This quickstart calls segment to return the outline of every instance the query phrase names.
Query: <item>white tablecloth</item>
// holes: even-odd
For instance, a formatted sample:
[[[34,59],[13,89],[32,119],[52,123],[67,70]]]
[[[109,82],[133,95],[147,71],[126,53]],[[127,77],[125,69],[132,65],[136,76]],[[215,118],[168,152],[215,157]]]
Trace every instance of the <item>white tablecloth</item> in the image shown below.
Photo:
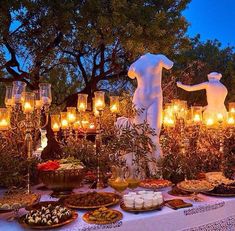
[[[78,211],[79,215],[78,219],[72,223],[56,230],[71,231],[90,231],[94,230],[99,231],[99,230],[122,231],[179,231],[177,230],[186,231],[235,231],[235,198],[226,198],[210,197],[199,194],[205,200],[202,202],[194,202],[193,207],[176,210],[171,209],[167,207],[163,207],[161,211],[157,211],[135,214],[122,211],[118,205],[113,207],[123,212],[123,220],[110,225],[89,225],[82,220],[83,211]],[[0,231],[12,231],[25,230],[15,221],[10,222],[5,219],[13,214],[7,213],[9,214],[0,214]],[[40,191],[36,191],[42,195],[41,200],[45,201],[50,200],[57,200],[49,196],[50,191],[46,192]],[[174,198],[165,191],[163,193],[165,201],[166,200]],[[192,203],[189,198],[182,198],[186,201]],[[22,214],[26,211],[20,209],[20,214]],[[110,189],[106,189],[106,191],[110,191]],[[75,190],[80,192],[81,190]]]

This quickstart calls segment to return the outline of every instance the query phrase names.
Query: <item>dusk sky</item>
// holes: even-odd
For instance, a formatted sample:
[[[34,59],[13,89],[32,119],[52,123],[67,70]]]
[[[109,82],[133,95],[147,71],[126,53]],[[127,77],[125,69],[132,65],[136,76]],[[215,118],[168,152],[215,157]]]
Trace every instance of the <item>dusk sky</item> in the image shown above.
[[[223,47],[228,45],[235,46],[235,0],[192,0],[187,9],[183,13],[189,23],[191,24],[188,30],[188,34],[191,38],[197,34],[200,34],[202,41],[217,39],[221,42]]]

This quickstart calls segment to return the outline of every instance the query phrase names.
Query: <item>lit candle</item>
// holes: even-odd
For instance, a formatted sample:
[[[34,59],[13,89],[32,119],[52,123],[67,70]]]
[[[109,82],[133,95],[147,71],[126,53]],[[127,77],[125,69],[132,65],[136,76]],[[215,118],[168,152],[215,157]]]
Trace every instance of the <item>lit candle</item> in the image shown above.
[[[174,120],[172,118],[166,117],[165,117],[163,122],[164,122],[165,125],[171,127],[175,126],[174,125]]]
[[[29,102],[25,102],[23,106],[23,109],[24,113],[28,113],[33,112],[33,108]]]
[[[75,122],[76,118],[76,116],[72,113],[68,113],[68,121],[71,123]]]
[[[90,129],[94,129],[95,127],[95,126],[92,122],[89,127]]]
[[[6,86],[5,102],[6,107],[9,107],[13,105],[12,93],[13,87],[11,86]]]
[[[51,117],[51,127],[53,131],[54,132],[58,132],[60,129],[60,115],[56,114],[58,115],[53,115],[49,116]]]
[[[100,111],[104,110],[105,106],[105,97],[104,99],[105,95],[105,92],[100,91],[96,91],[95,93],[94,91],[95,99],[95,106],[96,110]]]
[[[94,116],[97,117],[99,116],[99,112],[95,107],[93,111],[94,112]]]
[[[82,120],[82,127],[86,129],[87,129],[89,125],[89,121],[85,120]]]
[[[97,100],[95,104],[96,109],[98,110],[102,110],[103,108],[103,101],[99,100]]]
[[[119,111],[119,96],[110,96],[110,111],[113,113],[118,113]]]
[[[174,112],[178,112],[179,110],[179,105],[173,105],[173,108]]]
[[[214,120],[212,118],[208,118],[206,122],[207,127],[208,126],[212,126],[214,124]]]
[[[7,120],[6,119],[2,119],[0,122],[0,130],[7,130],[8,129],[8,125],[9,125]]]
[[[81,128],[81,126],[80,121],[76,121],[73,125],[73,129],[77,130]]]
[[[110,107],[110,111],[113,113],[117,113],[118,111],[117,105],[115,104]]]
[[[66,119],[62,119],[61,124],[61,128],[63,129],[67,129],[68,127],[68,121]]]
[[[201,121],[200,115],[196,114],[195,113],[193,120],[193,121],[197,123]]]
[[[81,112],[85,112],[87,108],[87,102],[88,94],[78,94],[77,107],[78,111]]]
[[[230,102],[228,105],[229,111],[230,113],[235,114],[235,102]]]
[[[78,107],[78,109],[81,113],[82,112],[86,111],[85,103],[80,103]]]
[[[217,115],[217,119],[219,123],[222,123],[223,121],[223,114],[219,113]]]
[[[229,117],[231,118],[228,118],[227,123],[230,125],[234,125],[235,121],[233,117]]]
[[[58,132],[60,129],[60,127],[58,123],[54,123],[52,127],[52,129],[54,132]]]
[[[76,107],[67,107],[67,118],[61,118],[63,119],[67,119],[70,125],[74,123],[76,120]]]

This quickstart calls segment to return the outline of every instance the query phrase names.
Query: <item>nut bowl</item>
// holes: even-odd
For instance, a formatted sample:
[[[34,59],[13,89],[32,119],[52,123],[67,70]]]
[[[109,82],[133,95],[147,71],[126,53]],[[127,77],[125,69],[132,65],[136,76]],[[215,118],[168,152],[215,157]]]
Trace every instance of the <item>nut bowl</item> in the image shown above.
[[[61,196],[67,195],[72,193],[73,189],[81,187],[81,183],[85,176],[86,172],[85,168],[81,169],[69,169],[50,171],[39,171],[39,176],[44,185],[49,189],[53,190],[52,196],[60,197]]]

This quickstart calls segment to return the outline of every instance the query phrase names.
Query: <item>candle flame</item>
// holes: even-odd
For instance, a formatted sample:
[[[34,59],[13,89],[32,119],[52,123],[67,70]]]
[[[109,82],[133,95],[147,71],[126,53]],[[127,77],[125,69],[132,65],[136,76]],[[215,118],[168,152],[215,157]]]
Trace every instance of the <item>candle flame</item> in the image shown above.
[[[76,119],[75,115],[72,113],[68,113],[68,118],[69,122],[74,122]]]
[[[23,111],[26,113],[32,112],[33,111],[33,107],[31,106],[30,102],[25,102],[23,106]]]
[[[210,126],[214,124],[214,120],[212,118],[208,118],[206,123],[209,127]]]
[[[6,119],[2,119],[0,122],[0,126],[8,126],[8,123]]]
[[[222,122],[223,120],[223,114],[222,113],[218,113],[217,116],[218,122]]]
[[[235,123],[235,121],[233,117],[229,117],[231,118],[228,118],[227,123],[231,125]]]
[[[199,114],[195,114],[193,120],[195,122],[200,122],[201,120],[200,115]]]
[[[110,108],[111,112],[114,113],[118,112],[118,108],[116,104],[113,104]]]
[[[85,111],[86,110],[85,103],[80,103],[78,109],[80,111]]]
[[[61,124],[63,128],[67,128],[68,126],[68,121],[65,119],[63,119],[61,123]]]
[[[54,123],[52,129],[54,131],[59,131],[60,127],[59,127],[58,123]]]

